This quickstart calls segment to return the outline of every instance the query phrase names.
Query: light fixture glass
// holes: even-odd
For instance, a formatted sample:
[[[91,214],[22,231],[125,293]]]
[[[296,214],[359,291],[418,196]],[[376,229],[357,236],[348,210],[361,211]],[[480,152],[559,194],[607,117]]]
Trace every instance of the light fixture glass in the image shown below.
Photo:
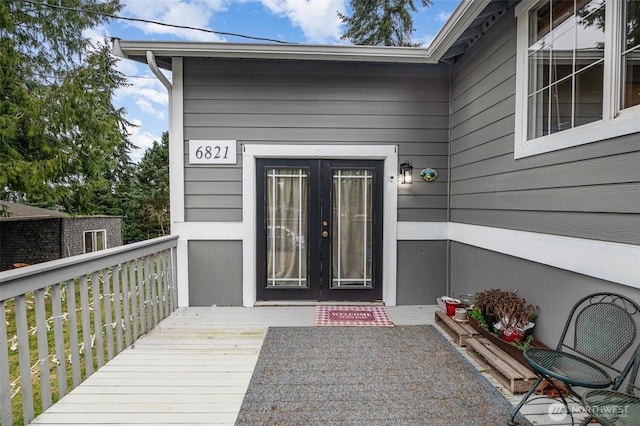
[[[412,174],[413,168],[411,164],[407,160],[400,165],[401,183],[404,184],[411,184],[413,183],[413,179]]]

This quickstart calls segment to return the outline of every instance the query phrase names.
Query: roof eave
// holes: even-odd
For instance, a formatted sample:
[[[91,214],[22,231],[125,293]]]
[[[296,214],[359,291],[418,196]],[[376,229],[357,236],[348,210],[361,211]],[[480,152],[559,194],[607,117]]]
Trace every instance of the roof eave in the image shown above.
[[[442,28],[435,37],[427,49],[428,56],[439,61],[447,51],[458,39],[471,24],[489,4],[493,0],[462,0]]]
[[[363,46],[337,46],[290,44],[259,44],[237,43],[185,42],[139,41],[130,41],[113,39],[114,54],[122,57],[141,60],[146,63],[145,56],[147,51],[153,51],[157,57],[193,57],[242,59],[274,59],[367,62],[395,62],[418,63],[433,63],[437,62],[429,57],[426,48]]]

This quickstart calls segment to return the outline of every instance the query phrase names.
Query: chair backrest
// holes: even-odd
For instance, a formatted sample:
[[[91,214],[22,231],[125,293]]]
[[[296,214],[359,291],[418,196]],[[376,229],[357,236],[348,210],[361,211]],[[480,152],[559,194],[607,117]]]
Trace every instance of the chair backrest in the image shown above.
[[[594,293],[583,298],[575,304],[571,311],[560,340],[558,348],[565,346],[592,360],[627,375],[635,358],[631,355],[622,370],[614,368],[614,364],[633,347],[637,346],[638,334],[638,328],[640,324],[640,305],[627,297],[613,293]]]

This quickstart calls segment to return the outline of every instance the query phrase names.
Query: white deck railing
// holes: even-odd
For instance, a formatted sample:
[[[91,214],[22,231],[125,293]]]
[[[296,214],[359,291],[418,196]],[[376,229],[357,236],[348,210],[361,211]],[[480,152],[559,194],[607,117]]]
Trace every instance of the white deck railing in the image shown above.
[[[0,273],[0,424],[8,426],[18,422],[28,423],[88,377],[95,371],[174,311],[177,305],[176,284],[176,248],[177,236],[169,236],[73,257],[57,260]]]

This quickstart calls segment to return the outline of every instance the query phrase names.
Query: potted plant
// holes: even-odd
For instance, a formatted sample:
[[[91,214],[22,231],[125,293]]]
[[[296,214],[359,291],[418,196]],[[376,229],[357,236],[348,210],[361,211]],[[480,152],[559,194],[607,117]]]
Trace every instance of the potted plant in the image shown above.
[[[498,346],[520,361],[524,365],[529,366],[522,357],[521,351],[531,346],[544,346],[534,338],[533,331],[539,307],[527,303],[526,299],[519,297],[515,291],[506,291],[495,288],[476,293],[474,306],[470,313],[470,325]]]

